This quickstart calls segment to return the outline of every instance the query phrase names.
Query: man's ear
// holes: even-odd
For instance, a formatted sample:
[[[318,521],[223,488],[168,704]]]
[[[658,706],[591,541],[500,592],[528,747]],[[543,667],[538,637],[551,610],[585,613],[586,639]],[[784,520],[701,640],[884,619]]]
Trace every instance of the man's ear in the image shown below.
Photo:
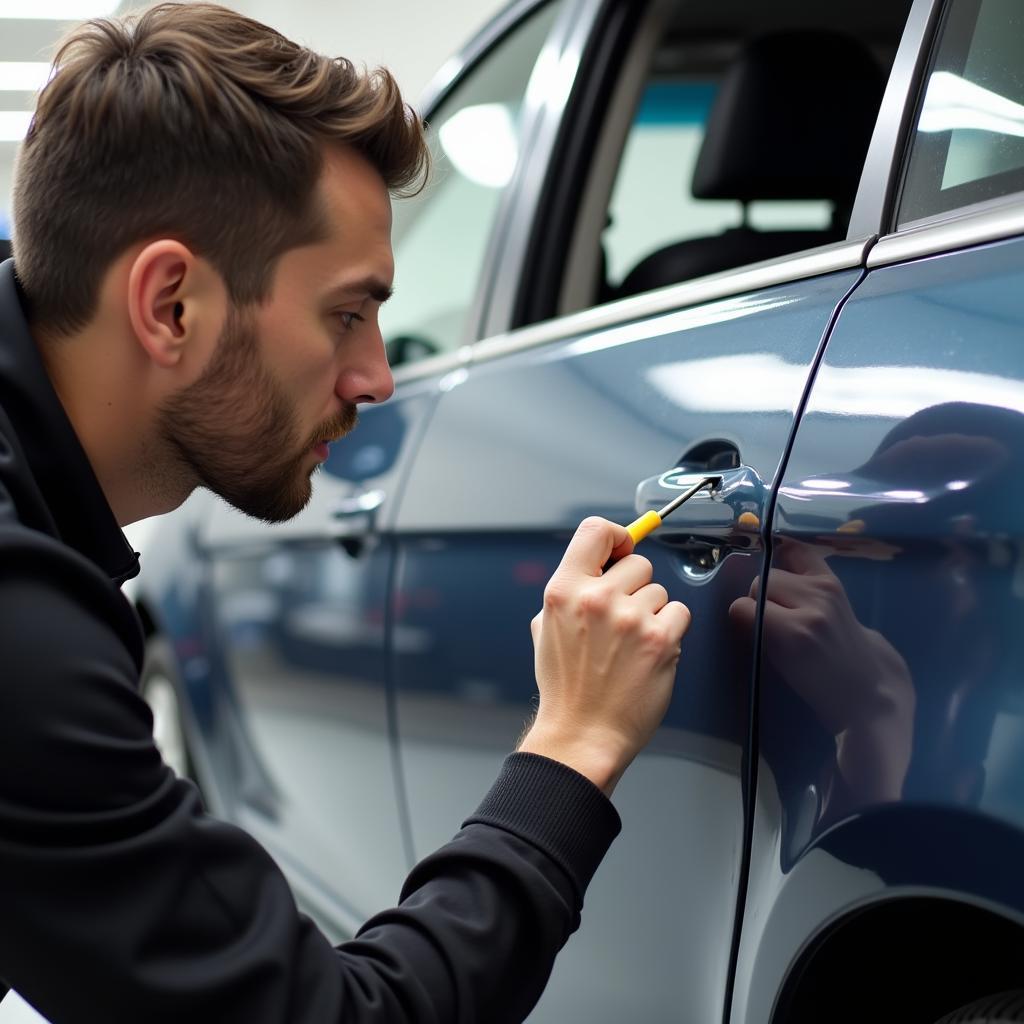
[[[164,239],[147,244],[137,255],[130,266],[128,281],[128,311],[133,333],[151,361],[165,370],[179,365],[188,348],[203,349],[206,334],[219,335],[223,311],[218,309],[212,271],[183,243],[170,239]]]

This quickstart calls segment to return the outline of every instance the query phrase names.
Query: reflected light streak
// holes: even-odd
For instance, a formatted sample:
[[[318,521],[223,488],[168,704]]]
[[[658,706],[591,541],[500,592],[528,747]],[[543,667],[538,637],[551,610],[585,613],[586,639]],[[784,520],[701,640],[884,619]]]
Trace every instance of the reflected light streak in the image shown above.
[[[730,299],[676,312],[611,329],[581,339],[568,347],[568,353],[575,356],[592,353],[635,341],[641,341],[699,327],[732,321],[752,314],[782,307],[800,300],[793,298],[771,299],[749,299]],[[648,372],[653,384],[653,375],[660,370],[695,364],[678,363],[659,366]],[[733,356],[724,359],[749,359],[749,356]],[[713,362],[716,360],[702,360],[697,362]]]
[[[835,491],[845,489],[850,487],[849,481],[818,478],[819,479],[808,480],[802,481],[802,486],[808,489],[815,490],[822,490]]]
[[[920,366],[827,367],[820,369],[806,412],[831,415],[903,419],[925,408],[955,400],[1015,410],[1024,413],[1024,382],[979,372]],[[792,412],[810,368],[786,362],[775,354],[753,353],[690,360],[660,365],[647,370],[647,379],[653,388],[682,409],[699,412],[726,413]]]
[[[918,503],[926,500],[926,496],[923,491],[915,490],[891,490],[883,492],[883,496],[898,501],[905,501]]]
[[[578,55],[568,52],[562,53],[557,45],[549,43],[542,49],[527,86],[524,105],[528,110],[546,103],[559,107],[567,100],[572,84],[575,80],[579,62]]]
[[[518,142],[512,117],[507,107],[499,102],[464,107],[441,125],[438,135],[443,150],[460,174],[476,184],[491,188],[502,188],[508,184],[514,172],[518,158]]]
[[[931,76],[919,123],[919,130],[923,132],[938,132],[956,129],[973,129],[1020,137],[1024,137],[1024,106],[950,72],[936,72]]]

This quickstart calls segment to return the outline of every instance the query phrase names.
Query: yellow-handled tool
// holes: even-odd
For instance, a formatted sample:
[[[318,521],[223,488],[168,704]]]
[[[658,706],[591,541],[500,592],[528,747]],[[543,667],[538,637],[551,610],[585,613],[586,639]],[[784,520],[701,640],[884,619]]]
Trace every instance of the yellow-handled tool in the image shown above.
[[[657,511],[648,511],[628,525],[626,529],[633,541],[634,546],[656,529],[662,524],[663,519],[701,490],[709,485],[713,486],[721,480],[721,476],[709,476],[704,478]]]

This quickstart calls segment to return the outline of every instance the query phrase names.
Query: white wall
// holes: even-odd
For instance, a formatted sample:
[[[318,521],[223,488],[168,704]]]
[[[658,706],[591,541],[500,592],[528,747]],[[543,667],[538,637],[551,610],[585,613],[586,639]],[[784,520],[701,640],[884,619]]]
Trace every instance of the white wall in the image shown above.
[[[372,5],[363,0],[342,0],[336,3],[313,0],[235,0],[226,5],[263,21],[290,37],[327,55],[342,56],[369,66],[385,65],[393,72],[408,100],[415,101],[446,58],[459,48],[504,5],[507,0],[447,0],[442,4],[428,4],[414,0],[378,0]],[[46,60],[68,25],[50,21],[0,18],[0,61]],[[0,142],[0,234],[9,214],[9,201],[17,144]],[[0,93],[0,110],[31,109],[33,99],[31,93]],[[21,4],[22,0],[0,0],[0,12]],[[122,9],[139,6],[129,2]]]

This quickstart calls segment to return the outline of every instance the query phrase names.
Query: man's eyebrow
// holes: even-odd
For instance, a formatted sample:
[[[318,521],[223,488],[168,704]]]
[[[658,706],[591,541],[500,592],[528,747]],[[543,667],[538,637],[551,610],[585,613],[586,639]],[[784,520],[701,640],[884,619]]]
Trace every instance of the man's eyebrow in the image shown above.
[[[373,275],[339,283],[329,290],[328,296],[332,298],[343,295],[347,296],[366,295],[380,303],[388,301],[393,294],[393,289],[382,279]]]

